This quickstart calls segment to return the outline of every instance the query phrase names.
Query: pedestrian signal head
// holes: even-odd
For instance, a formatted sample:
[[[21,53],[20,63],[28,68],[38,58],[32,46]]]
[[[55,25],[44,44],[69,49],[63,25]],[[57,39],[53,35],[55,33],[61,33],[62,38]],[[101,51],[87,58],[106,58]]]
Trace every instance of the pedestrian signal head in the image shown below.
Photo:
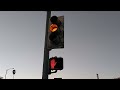
[[[62,70],[63,68],[63,58],[59,57],[53,57],[51,58],[50,58],[49,62],[49,66],[50,70]]]

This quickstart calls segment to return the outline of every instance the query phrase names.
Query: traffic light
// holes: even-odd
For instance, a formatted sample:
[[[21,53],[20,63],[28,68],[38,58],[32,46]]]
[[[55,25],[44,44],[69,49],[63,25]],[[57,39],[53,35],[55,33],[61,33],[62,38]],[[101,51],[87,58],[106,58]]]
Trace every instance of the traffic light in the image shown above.
[[[13,70],[13,74],[17,73],[16,72],[16,70]]]
[[[48,43],[47,48],[49,49],[53,49],[64,48],[64,16],[58,16],[60,17],[54,16],[52,16],[49,21],[49,25],[48,36]]]
[[[61,57],[53,57],[49,59],[49,66],[50,70],[62,70],[63,68],[63,58]]]

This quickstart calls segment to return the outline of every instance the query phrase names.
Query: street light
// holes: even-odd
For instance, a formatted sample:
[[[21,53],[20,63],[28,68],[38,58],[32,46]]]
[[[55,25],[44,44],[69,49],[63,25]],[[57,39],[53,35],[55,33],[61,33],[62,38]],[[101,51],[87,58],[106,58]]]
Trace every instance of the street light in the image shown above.
[[[6,80],[7,71],[11,69],[15,69],[14,68],[10,68],[6,70],[5,78]]]

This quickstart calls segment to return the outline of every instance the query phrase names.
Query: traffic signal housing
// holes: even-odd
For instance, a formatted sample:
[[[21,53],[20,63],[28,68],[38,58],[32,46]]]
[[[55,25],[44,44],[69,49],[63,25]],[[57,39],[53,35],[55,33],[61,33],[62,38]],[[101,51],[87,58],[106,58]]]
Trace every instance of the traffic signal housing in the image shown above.
[[[63,68],[63,58],[61,57],[53,57],[49,59],[49,69],[52,70],[62,70]]]
[[[60,16],[58,17],[56,16],[52,16],[49,21],[49,25],[48,36],[48,41],[47,48],[49,49],[53,49],[64,48],[64,16]]]
[[[13,70],[13,74],[17,73],[16,72],[16,70]]]

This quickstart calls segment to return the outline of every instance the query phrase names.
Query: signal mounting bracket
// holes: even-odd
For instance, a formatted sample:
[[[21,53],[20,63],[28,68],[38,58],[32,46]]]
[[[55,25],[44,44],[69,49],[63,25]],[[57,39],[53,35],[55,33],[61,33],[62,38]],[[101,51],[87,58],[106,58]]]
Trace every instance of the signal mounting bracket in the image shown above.
[[[57,71],[56,69],[54,72],[51,72],[51,69],[49,74],[54,73],[58,72]]]

